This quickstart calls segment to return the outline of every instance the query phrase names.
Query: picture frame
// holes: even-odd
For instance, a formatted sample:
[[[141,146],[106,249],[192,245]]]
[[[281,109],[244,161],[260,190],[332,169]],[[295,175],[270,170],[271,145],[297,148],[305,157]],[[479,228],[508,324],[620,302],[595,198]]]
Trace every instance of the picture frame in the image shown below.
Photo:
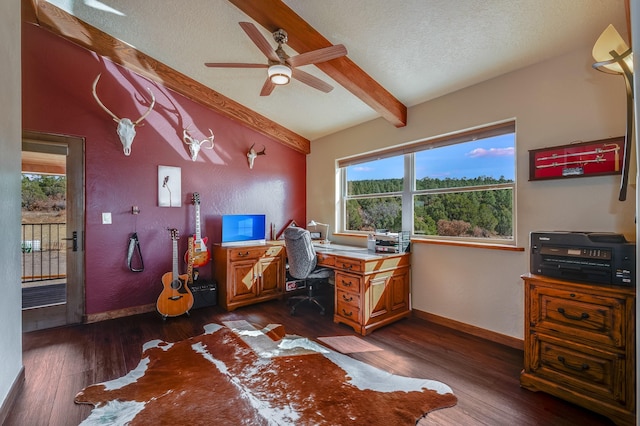
[[[182,203],[181,186],[181,167],[165,166],[158,165],[158,207],[181,207]]]
[[[295,220],[291,220],[281,231],[278,235],[276,239],[279,240],[284,240],[284,230],[291,227],[298,227],[297,222],[296,224]]]
[[[529,181],[583,177],[621,174],[625,140],[624,136],[605,139],[574,143],[552,147],[529,150]]]

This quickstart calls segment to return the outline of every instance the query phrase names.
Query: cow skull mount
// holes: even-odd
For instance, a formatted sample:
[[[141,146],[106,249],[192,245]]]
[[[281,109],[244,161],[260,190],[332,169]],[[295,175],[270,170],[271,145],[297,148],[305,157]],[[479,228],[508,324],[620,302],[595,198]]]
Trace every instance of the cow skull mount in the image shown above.
[[[253,169],[255,159],[259,156],[262,155],[266,155],[266,149],[263,145],[263,147],[262,151],[256,152],[254,148],[255,144],[255,142],[251,147],[247,154],[248,161],[250,169]]]
[[[188,128],[183,130],[183,140],[186,145],[188,145],[192,161],[196,162],[198,154],[202,148],[207,149],[213,149],[214,145],[214,135],[211,129],[209,129],[211,135],[209,138],[199,141],[191,137],[188,132]],[[205,145],[208,141],[209,145]]]
[[[100,100],[96,92],[96,88],[101,74],[99,74],[94,81],[92,92],[95,99],[102,109],[112,117],[114,121],[118,123],[117,128],[117,133],[123,146],[124,155],[129,156],[131,152],[131,148],[135,134],[136,136],[135,126],[139,125],[148,115],[152,110],[155,104],[155,98],[152,91],[148,88],[152,100],[147,111],[139,118],[134,121],[128,118],[119,118],[106,107]]]

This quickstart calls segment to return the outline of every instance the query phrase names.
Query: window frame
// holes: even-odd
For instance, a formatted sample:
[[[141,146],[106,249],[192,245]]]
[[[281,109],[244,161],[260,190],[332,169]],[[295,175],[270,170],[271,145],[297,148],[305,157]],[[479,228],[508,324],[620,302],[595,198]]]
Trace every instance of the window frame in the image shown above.
[[[407,144],[399,145],[380,150],[360,154],[356,156],[343,158],[336,161],[336,167],[339,178],[339,209],[337,229],[342,233],[361,235],[366,235],[371,232],[346,229],[347,219],[347,203],[351,200],[390,197],[400,197],[402,206],[402,229],[411,229],[411,238],[423,240],[452,241],[507,245],[515,245],[516,232],[517,226],[516,221],[517,155],[515,118],[505,121],[423,140]],[[415,175],[415,153],[424,150],[446,146],[499,136],[507,134],[514,134],[514,177],[513,182],[463,187],[427,189],[417,190]],[[415,234],[414,219],[415,197],[422,195],[496,190],[511,189],[511,216],[512,234],[510,238],[484,238],[467,236],[463,237]],[[375,193],[359,195],[348,195],[347,167],[396,156],[403,156],[404,160],[403,190],[384,193]]]

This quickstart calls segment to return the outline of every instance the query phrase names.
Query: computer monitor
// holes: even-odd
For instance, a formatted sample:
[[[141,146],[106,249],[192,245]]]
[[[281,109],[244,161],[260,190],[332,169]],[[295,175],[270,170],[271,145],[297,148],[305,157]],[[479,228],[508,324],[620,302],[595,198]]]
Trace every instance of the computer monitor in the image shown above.
[[[235,245],[266,244],[266,215],[262,214],[234,214],[232,215],[222,215],[222,234],[221,242],[223,246]]]

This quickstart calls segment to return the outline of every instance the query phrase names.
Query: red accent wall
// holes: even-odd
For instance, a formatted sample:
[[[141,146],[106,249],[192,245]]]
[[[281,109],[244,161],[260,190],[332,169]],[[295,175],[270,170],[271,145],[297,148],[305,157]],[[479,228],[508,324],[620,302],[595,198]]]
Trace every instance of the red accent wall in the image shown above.
[[[230,213],[266,213],[268,229],[273,222],[279,232],[292,219],[303,224],[306,218],[306,159],[304,155],[105,59],[35,26],[23,25],[23,129],[28,130],[85,137],[86,209],[85,239],[86,297],[86,314],[94,314],[154,303],[162,290],[161,276],[172,269],[172,245],[168,228],[177,228],[180,234],[179,248],[180,256],[187,250],[187,235],[195,233],[195,209],[192,203],[192,194],[199,191],[201,203],[201,230],[210,242],[220,240],[220,215]],[[116,132],[116,123],[94,100],[91,92],[94,78],[102,73],[97,91],[102,102],[119,117],[137,119],[147,108],[150,88],[156,98],[156,105],[142,126],[138,126],[130,157],[125,156]],[[182,207],[158,207],[158,165],[181,167]],[[182,132],[188,125],[192,136],[200,140],[208,137],[210,128],[215,136],[215,149],[201,151],[196,162],[191,161],[188,148],[182,141]],[[140,239],[145,268],[141,273],[129,272],[126,263],[127,238],[136,231]],[[252,170],[248,166],[246,154],[253,143],[258,148],[266,147],[266,156],[258,157]],[[112,225],[101,224],[102,212],[112,212]],[[212,277],[210,264],[200,269],[202,278]],[[140,208],[140,215],[130,214],[133,204]],[[180,273],[186,273],[186,265],[180,260]]]

